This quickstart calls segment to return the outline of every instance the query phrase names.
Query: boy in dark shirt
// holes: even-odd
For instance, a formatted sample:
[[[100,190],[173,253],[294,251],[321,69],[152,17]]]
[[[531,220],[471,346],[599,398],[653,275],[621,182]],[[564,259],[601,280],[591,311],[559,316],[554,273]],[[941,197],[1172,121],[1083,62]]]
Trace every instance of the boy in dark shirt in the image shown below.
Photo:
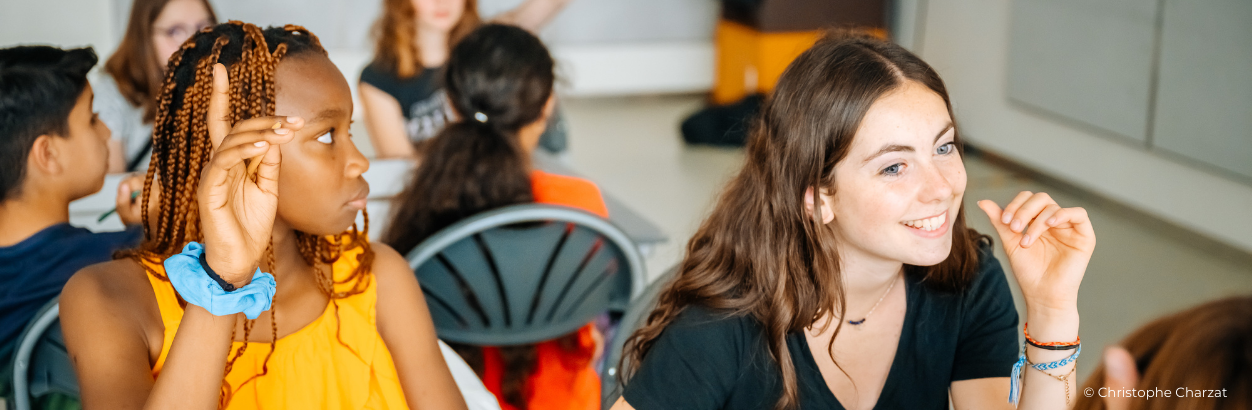
[[[97,233],[69,225],[69,202],[98,192],[102,187],[107,166],[109,130],[94,114],[92,108],[93,91],[85,76],[98,59],[90,48],[67,50],[43,46],[23,46],[0,50],[0,364],[9,361],[20,333],[40,307],[59,294],[69,277],[83,267],[110,259],[114,251],[136,245],[141,238],[138,202],[130,194],[137,189],[132,180],[119,185],[118,214],[130,228],[120,232]]]

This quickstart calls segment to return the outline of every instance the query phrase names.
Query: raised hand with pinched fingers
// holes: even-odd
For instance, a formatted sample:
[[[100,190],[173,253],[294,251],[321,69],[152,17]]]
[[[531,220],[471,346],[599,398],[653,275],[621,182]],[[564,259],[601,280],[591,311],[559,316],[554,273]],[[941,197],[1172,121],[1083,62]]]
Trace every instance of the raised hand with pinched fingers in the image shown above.
[[[248,283],[269,243],[277,211],[279,169],[281,160],[279,145],[289,142],[304,123],[302,118],[276,116],[252,118],[231,125],[230,117],[231,113],[228,72],[222,64],[215,64],[213,74],[213,87],[207,115],[208,129],[214,148],[214,152],[201,177],[197,195],[207,261],[211,268],[224,279],[240,288]]]
[[[1028,310],[1043,314],[1076,311],[1078,290],[1096,243],[1094,231],[1086,210],[1078,207],[1062,208],[1048,194],[1022,191],[1002,210],[991,200],[979,201],[978,205],[987,214],[999,237],[1023,294]]]

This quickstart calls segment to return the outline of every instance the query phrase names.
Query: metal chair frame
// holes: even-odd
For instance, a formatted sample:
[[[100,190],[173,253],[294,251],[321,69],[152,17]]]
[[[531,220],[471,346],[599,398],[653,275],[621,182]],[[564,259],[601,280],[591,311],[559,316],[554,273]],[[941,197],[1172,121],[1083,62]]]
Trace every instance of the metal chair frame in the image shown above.
[[[676,276],[679,267],[675,266],[665,272],[659,277],[653,280],[641,293],[635,297],[621,319],[618,329],[606,349],[605,369],[602,373],[601,387],[602,391],[602,409],[609,410],[622,394],[622,385],[618,382],[619,365],[624,364],[629,366],[633,363],[622,363],[621,360],[626,341],[631,335],[642,326],[655,307],[660,294],[664,287]]]
[[[625,273],[629,275],[629,291],[611,300],[609,310],[624,311],[634,297],[640,293],[645,282],[645,268],[637,247],[622,230],[610,222],[598,216],[578,209],[561,206],[534,204],[523,204],[505,207],[481,213],[458,222],[438,232],[415,247],[406,257],[415,274],[421,277],[420,269],[426,264],[437,260],[442,252],[461,241],[498,228],[527,223],[554,222],[573,224],[585,228],[598,235],[619,252],[624,266],[619,268],[618,274]],[[490,345],[511,345],[529,343],[558,336],[552,329],[524,329],[505,335],[488,335],[472,330],[465,331],[445,327],[437,329],[441,339],[462,342],[473,340],[471,344]]]
[[[32,321],[23,332],[19,338],[19,342],[14,354],[12,369],[12,376],[14,396],[15,410],[30,410],[32,406],[31,402],[30,383],[29,377],[32,363],[32,355],[47,331],[59,320],[59,295],[41,308]]]

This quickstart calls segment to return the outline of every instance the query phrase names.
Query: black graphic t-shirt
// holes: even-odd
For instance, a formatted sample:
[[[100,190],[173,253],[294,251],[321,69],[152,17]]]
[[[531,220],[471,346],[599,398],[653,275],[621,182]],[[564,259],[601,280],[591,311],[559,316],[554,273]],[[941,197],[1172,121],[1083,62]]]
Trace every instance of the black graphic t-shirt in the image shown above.
[[[376,63],[372,63],[363,70],[359,82],[368,84],[385,92],[398,101],[404,116],[406,132],[412,142],[419,143],[436,135],[454,115],[448,102],[442,83],[443,67],[424,68],[414,76],[407,78],[400,78],[391,71]]]

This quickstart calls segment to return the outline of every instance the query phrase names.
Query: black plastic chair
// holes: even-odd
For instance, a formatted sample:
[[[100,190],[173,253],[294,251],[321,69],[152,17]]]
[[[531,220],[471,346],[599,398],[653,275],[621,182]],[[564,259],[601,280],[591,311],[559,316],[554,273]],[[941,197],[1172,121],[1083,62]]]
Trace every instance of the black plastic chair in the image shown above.
[[[675,276],[678,269],[675,265],[653,281],[630,305],[623,315],[613,338],[606,350],[605,370],[601,378],[602,398],[602,409],[609,410],[622,394],[622,385],[618,382],[619,362],[622,356],[626,340],[643,325],[647,317],[654,309],[661,291]]]
[[[442,230],[424,241],[411,251],[406,258],[418,277],[439,337],[447,341],[478,346],[499,346],[529,344],[553,339],[573,332],[606,311],[624,311],[644,283],[644,265],[636,247],[621,230],[603,218],[577,209],[550,205],[525,204],[506,207],[478,214]]]
[[[59,297],[52,300],[41,308],[19,337],[12,362],[12,372],[15,410],[31,410],[33,400],[49,394],[57,393],[75,398],[79,397],[80,391],[73,365],[66,348],[59,321]]]

